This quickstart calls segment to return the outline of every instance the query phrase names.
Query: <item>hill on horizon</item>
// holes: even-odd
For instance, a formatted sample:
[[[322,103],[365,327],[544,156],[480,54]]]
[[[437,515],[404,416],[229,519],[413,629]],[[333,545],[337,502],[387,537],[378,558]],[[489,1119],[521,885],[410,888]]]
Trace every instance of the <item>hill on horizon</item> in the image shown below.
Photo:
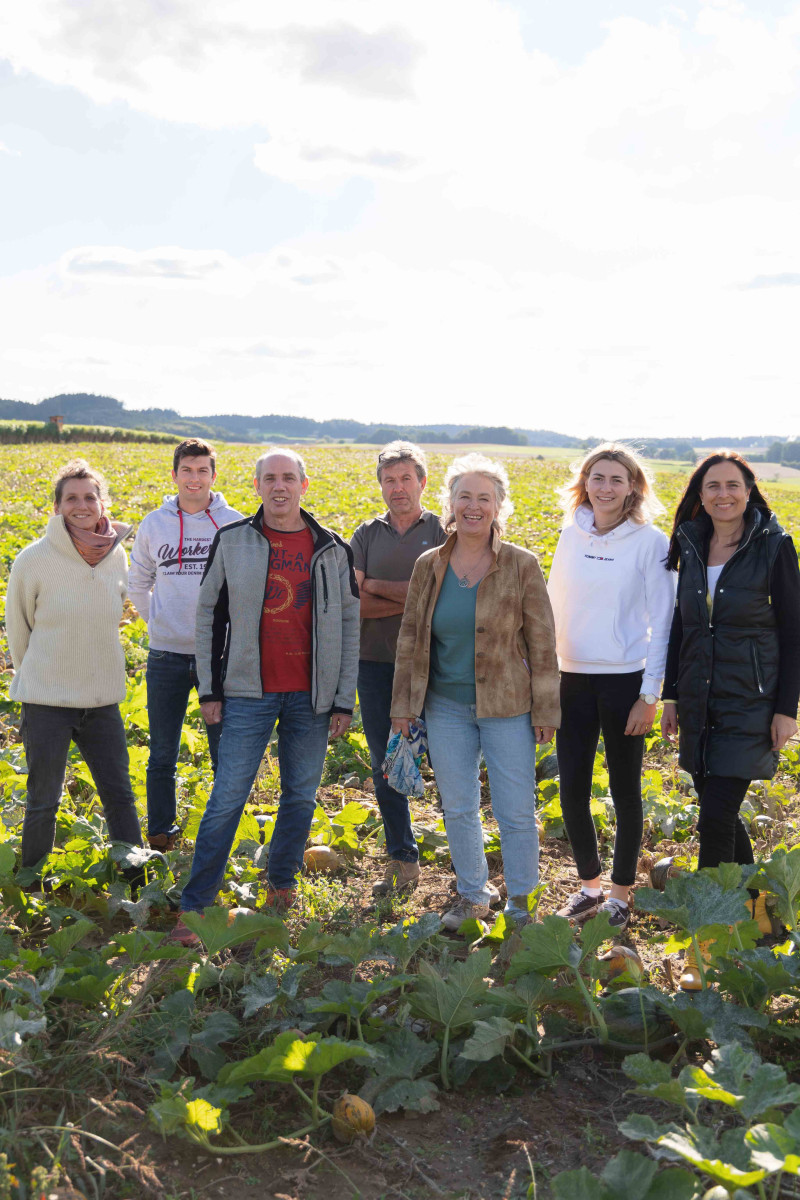
[[[292,415],[270,414],[259,416],[230,413],[213,414],[197,419],[188,418],[175,410],[159,408],[131,409],[115,398],[86,393],[57,394],[34,403],[0,399],[0,419],[47,422],[51,415],[63,415],[67,423],[112,426],[170,433],[180,438],[193,436],[215,440],[254,443],[270,441],[313,441],[324,440],[383,444],[400,436],[423,443],[446,442],[574,448],[579,449],[596,444],[603,439],[599,436],[582,438],[549,430],[446,423],[405,425],[386,422],[371,424],[345,418],[337,418],[321,421]],[[662,457],[691,458],[694,448],[707,446],[762,447],[786,441],[774,435],[759,434],[746,437],[714,437],[628,438],[647,453]]]

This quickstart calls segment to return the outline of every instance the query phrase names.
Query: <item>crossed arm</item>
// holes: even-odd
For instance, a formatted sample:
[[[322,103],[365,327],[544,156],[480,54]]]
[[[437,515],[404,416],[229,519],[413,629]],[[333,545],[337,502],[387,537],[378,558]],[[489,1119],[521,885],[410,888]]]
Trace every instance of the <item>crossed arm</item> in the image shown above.
[[[355,575],[361,598],[361,616],[367,618],[379,618],[399,615],[403,614],[406,596],[408,591],[408,581],[399,582],[368,578],[363,571],[356,570]]]

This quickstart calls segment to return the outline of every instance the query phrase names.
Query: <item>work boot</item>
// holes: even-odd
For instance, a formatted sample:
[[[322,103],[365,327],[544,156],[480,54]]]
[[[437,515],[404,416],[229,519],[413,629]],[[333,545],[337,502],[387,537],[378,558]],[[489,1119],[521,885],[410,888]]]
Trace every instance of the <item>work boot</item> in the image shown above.
[[[445,928],[453,932],[457,931],[466,920],[473,919],[484,920],[490,915],[490,909],[488,905],[471,903],[467,898],[459,896],[458,901],[442,918],[442,922]]]
[[[162,833],[162,834],[148,835],[147,839],[150,850],[166,853],[174,849],[178,839],[179,833],[169,834]]]
[[[297,894],[296,889],[292,888],[278,889],[268,886],[267,891],[262,904],[262,909],[271,909],[277,913],[284,912],[294,905]]]
[[[197,949],[202,945],[201,940],[197,935],[186,926],[183,920],[184,912],[179,912],[177,921],[167,939],[168,942],[175,942],[187,948]]]
[[[383,879],[375,883],[372,888],[372,895],[376,897],[383,897],[395,892],[399,892],[415,887],[420,875],[419,861],[390,860],[386,868]]]
[[[703,989],[703,983],[693,943],[686,949],[683,972],[680,977],[679,986],[683,991],[699,991]],[[710,960],[707,954],[707,948],[710,942],[699,942],[699,948],[704,970],[708,967]]]

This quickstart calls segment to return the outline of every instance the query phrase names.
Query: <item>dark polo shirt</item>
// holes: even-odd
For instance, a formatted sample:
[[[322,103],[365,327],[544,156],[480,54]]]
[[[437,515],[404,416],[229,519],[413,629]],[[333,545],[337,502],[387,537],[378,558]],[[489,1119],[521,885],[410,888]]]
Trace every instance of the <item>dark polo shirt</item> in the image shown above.
[[[397,582],[409,581],[418,556],[426,551],[444,543],[447,539],[438,516],[424,509],[419,520],[401,536],[392,526],[388,513],[365,522],[356,529],[350,543],[354,558],[354,570],[363,572],[366,577]],[[381,618],[361,618],[360,658],[369,661],[394,663],[402,615]]]

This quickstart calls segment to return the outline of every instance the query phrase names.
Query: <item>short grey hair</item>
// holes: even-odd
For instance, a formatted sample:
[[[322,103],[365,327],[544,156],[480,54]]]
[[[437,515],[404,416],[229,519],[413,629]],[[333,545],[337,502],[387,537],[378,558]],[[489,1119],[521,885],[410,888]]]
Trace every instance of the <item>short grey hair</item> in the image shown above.
[[[263,464],[268,458],[275,456],[283,456],[291,459],[297,464],[301,482],[305,481],[307,477],[304,461],[302,457],[295,451],[288,447],[279,447],[273,446],[264,451],[259,457],[255,466],[255,478],[257,483],[260,482],[260,477]]]
[[[442,523],[446,532],[450,533],[455,526],[454,505],[456,494],[462,478],[468,474],[475,473],[485,477],[491,482],[494,488],[497,510],[493,525],[501,535],[504,531],[505,526],[515,507],[509,498],[509,479],[505,469],[501,463],[477,452],[472,452],[454,459],[448,470],[439,496],[442,507]]]
[[[386,467],[408,461],[413,463],[420,482],[427,477],[427,463],[425,455],[421,448],[415,444],[405,440],[396,440],[387,444],[378,455],[376,475],[380,483],[382,470]]]

